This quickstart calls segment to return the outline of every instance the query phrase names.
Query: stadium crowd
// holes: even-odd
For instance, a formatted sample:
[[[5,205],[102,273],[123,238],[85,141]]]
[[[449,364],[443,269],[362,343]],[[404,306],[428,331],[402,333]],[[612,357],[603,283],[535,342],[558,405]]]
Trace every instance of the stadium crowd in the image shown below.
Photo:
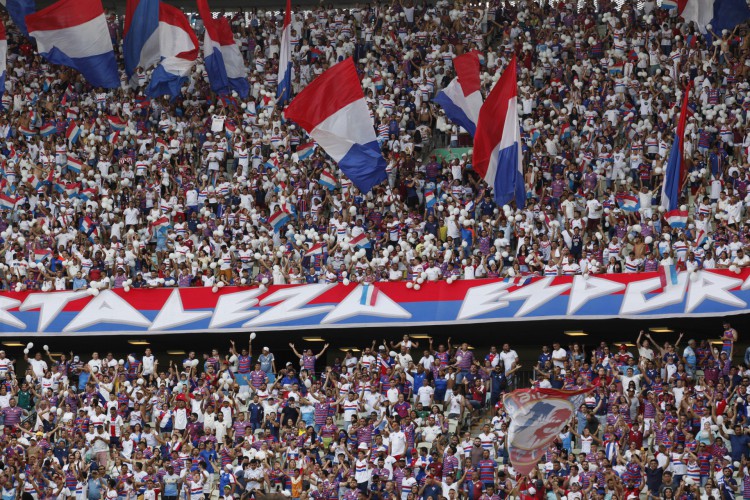
[[[535,360],[526,360],[533,387],[570,390],[590,389],[573,419],[559,433],[531,475],[518,474],[509,462],[508,429],[510,421],[501,397],[510,390],[526,386],[519,355],[506,343],[482,356],[465,344],[411,338],[364,345],[339,357],[326,352],[328,343],[319,352],[290,345],[292,360],[278,360],[268,347],[258,348],[254,332],[246,340],[204,353],[189,352],[181,357],[156,355],[148,348],[118,361],[112,354],[50,353],[50,346],[26,345],[23,361],[12,360],[0,350],[0,449],[0,487],[3,499],[147,500],[264,498],[266,494],[297,499],[439,500],[444,499],[492,500],[516,497],[523,500],[600,499],[746,499],[750,481],[749,378],[750,352],[734,353],[739,334],[725,321],[720,344],[691,340],[657,343],[644,331],[629,345],[544,345]]]
[[[654,1],[540,4],[533,2],[415,4],[406,0],[347,9],[319,8],[293,13],[294,90],[298,91],[338,60],[354,56],[388,166],[388,183],[360,194],[294,123],[286,122],[275,99],[281,15],[255,10],[234,14],[230,20],[248,67],[251,98],[212,95],[200,64],[178,99],[147,99],[143,93],[150,70],[142,67],[137,89],[93,90],[75,71],[48,65],[12,24],[8,22],[8,67],[0,121],[2,288],[13,290],[211,286],[486,277],[655,271],[665,261],[685,270],[746,267],[750,260],[745,251],[750,225],[744,219],[749,184],[747,112],[750,102],[747,26],[706,35]],[[299,360],[281,365],[266,348],[254,358],[252,343],[160,365],[150,351],[123,359],[75,354],[44,358],[49,351],[28,346],[26,374],[0,352],[2,499],[194,499],[216,493],[226,499],[279,490],[296,499],[499,499],[517,495],[523,500],[750,498],[748,474],[749,357],[732,352],[738,334],[727,324],[720,350],[703,341],[658,345],[642,334],[635,354],[625,346],[544,346],[534,369],[538,386],[571,389],[596,387],[531,477],[517,477],[507,459],[507,417],[501,403],[502,393],[516,386],[520,360],[507,343],[480,359],[465,345],[419,345],[411,339],[366,346],[339,359],[291,346]],[[482,88],[488,92],[512,54],[517,56],[527,198],[525,206],[498,206],[471,166],[470,137],[450,123],[430,99],[452,79],[451,58],[473,49],[482,53]],[[689,80],[693,82],[685,150],[688,173],[680,202],[690,214],[684,227],[670,226],[659,208],[662,177],[673,134],[676,105]],[[123,19],[111,15],[111,35],[119,53]],[[290,219],[276,231],[268,220],[282,210]],[[83,131],[75,143],[65,137],[72,122]],[[438,202],[427,208],[427,191],[435,192]],[[434,152],[439,145],[450,148],[447,158]]]
[[[0,120],[2,171],[0,237],[3,290],[52,290],[112,287],[215,286],[350,281],[471,279],[486,277],[655,271],[665,260],[684,270],[745,267],[750,261],[744,249],[750,227],[744,219],[748,187],[748,37],[745,23],[730,32],[704,34],[652,1],[590,4],[517,2],[415,4],[406,0],[347,9],[321,8],[294,12],[292,36],[295,93],[337,61],[351,55],[356,61],[388,167],[388,182],[365,194],[358,191],[294,123],[285,121],[275,98],[281,14],[254,10],[234,14],[230,21],[246,59],[251,96],[213,96],[200,63],[177,99],[148,99],[143,93],[151,69],[140,69],[136,87],[107,91],[91,88],[76,71],[46,63],[10,21],[7,77],[1,103],[8,112]],[[525,207],[495,205],[491,192],[472,169],[471,151],[469,135],[450,123],[431,99],[452,79],[451,58],[471,50],[481,52],[481,83],[486,94],[513,53],[519,57],[519,93],[527,198]],[[663,172],[673,135],[675,104],[689,79],[693,82],[685,152],[688,171],[680,203],[690,214],[685,227],[669,226],[659,205]],[[122,17],[110,15],[110,31],[119,54]],[[73,143],[65,137],[71,122],[79,126],[81,137]],[[289,220],[275,229],[268,218],[280,210]],[[434,192],[438,201],[427,208],[425,192]],[[624,202],[624,194],[638,199],[637,210]],[[432,154],[447,144],[447,156]]]

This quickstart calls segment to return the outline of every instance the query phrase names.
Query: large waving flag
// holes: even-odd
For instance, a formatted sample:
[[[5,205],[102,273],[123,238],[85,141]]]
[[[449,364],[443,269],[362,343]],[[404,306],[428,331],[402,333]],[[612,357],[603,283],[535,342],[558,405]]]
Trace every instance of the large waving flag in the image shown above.
[[[179,8],[160,2],[159,12],[160,24],[160,32],[161,62],[152,73],[146,94],[152,97],[164,95],[175,96],[179,95],[182,86],[185,82],[199,54],[199,42],[185,14]]]
[[[110,35],[101,0],[61,0],[35,13],[26,16],[26,22],[30,35],[36,39],[38,50],[50,63],[63,65],[76,69],[95,87],[114,88],[120,87],[120,80]]]
[[[5,28],[4,24],[0,19],[0,98],[5,90],[5,84],[7,73],[7,37]]]
[[[745,0],[677,0],[676,4],[679,14],[687,21],[694,21],[702,33],[707,33],[707,25],[711,25],[713,32],[720,35],[722,30],[726,29],[731,31],[734,27],[750,18],[750,8]]]
[[[159,0],[127,0],[123,37],[123,52],[126,74],[129,80],[133,78],[136,68],[140,66],[144,71],[159,60]]]
[[[177,95],[198,55],[198,40],[185,15],[177,8],[156,0],[129,0],[127,6],[124,41],[123,43],[127,76],[132,79],[137,66],[147,69],[158,63],[152,74],[146,94],[153,97],[164,95]]]
[[[234,89],[243,99],[247,97],[249,90],[249,85],[246,77],[247,71],[240,51],[234,40],[227,17],[213,18],[206,0],[197,0],[198,11],[204,23],[205,29],[204,45],[203,50],[205,67],[208,75],[212,90],[219,94],[229,93]]]
[[[286,118],[299,124],[326,153],[337,162],[339,167],[363,194],[369,192],[373,187],[386,180],[386,164],[379,147],[374,128],[374,123],[366,103],[353,60],[349,58],[330,68],[316,79],[294,98],[284,113]]]
[[[511,464],[518,473],[526,475],[536,468],[539,461],[545,454],[550,443],[556,439],[561,431],[570,421],[584,401],[585,395],[595,388],[591,387],[586,389],[575,391],[568,391],[552,389],[520,389],[505,395],[502,402],[511,421],[507,439]]]
[[[291,76],[292,72],[291,49],[291,0],[287,0],[280,48],[278,74],[277,99],[280,104],[286,103],[291,97]]]
[[[482,106],[477,125],[473,155],[474,167],[494,192],[495,201],[502,206],[515,199],[516,205],[522,208],[525,204],[525,194],[522,164],[522,156],[519,119],[517,109],[516,57],[514,56]]]
[[[684,141],[684,134],[688,111],[688,101],[692,83],[690,83],[684,91],[682,104],[677,128],[665,171],[661,197],[661,204],[667,212],[677,210],[679,206],[679,195],[685,176],[685,167],[683,159]]]
[[[36,11],[36,6],[34,0],[0,0],[0,2],[8,11],[12,20],[24,35],[28,36],[28,30],[26,24],[26,16]]]
[[[457,76],[442,90],[438,94],[434,99],[443,109],[450,120],[465,129],[474,137],[476,130],[476,126],[483,101],[480,89],[480,64],[478,51],[472,51],[453,59],[453,65]]]

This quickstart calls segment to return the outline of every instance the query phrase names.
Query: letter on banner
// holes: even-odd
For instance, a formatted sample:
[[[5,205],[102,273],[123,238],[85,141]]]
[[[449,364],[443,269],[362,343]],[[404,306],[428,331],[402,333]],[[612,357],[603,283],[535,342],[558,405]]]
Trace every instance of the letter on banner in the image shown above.
[[[6,310],[17,307],[22,303],[18,300],[0,296],[0,323],[5,324],[20,329],[25,329],[26,325]]]
[[[127,325],[141,328],[145,328],[149,326],[151,322],[136,309],[112,290],[103,290],[88,303],[83,309],[62,331],[69,332],[80,330],[101,323],[109,323]]]
[[[508,294],[507,289],[513,284],[508,282],[491,283],[491,284],[474,287],[467,290],[465,297],[458,315],[457,320],[465,320],[489,313],[501,308],[507,307],[509,303],[506,298]]]
[[[659,278],[653,278],[645,280],[635,281],[629,283],[623,299],[620,314],[623,315],[637,315],[650,311],[681,303],[684,300],[688,282],[688,273],[678,273],[678,284],[665,287],[661,293],[650,299],[645,298],[647,294],[662,287]]]
[[[259,288],[248,291],[228,294],[220,296],[214,311],[212,319],[209,325],[210,329],[220,328],[240,322],[259,314],[258,310],[248,310],[248,308],[257,306],[258,302],[257,297],[263,293]]]
[[[738,287],[742,284],[742,280],[729,277],[717,274],[698,271],[695,282],[691,280],[689,287],[685,312],[690,314],[706,300],[712,300],[730,306],[737,308],[745,308],[746,302],[740,299],[728,290]]]
[[[44,293],[30,294],[19,308],[20,311],[27,311],[36,309],[40,310],[37,332],[44,332],[49,325],[70,301],[80,299],[91,295],[85,290],[83,291],[70,291],[54,293]]]
[[[259,316],[244,324],[243,327],[254,327],[272,324],[282,324],[286,322],[325,313],[333,309],[332,305],[304,308],[308,303],[336,285],[332,284],[312,284],[306,286],[285,288],[281,289],[266,297],[261,302],[262,306],[279,303]]]
[[[185,311],[180,294],[180,289],[174,289],[154,320],[149,330],[167,330],[188,324],[211,316],[213,311]]]
[[[625,289],[626,285],[622,283],[611,280],[593,277],[575,276],[569,296],[567,314],[572,315],[591,300],[616,293]]]
[[[321,324],[329,324],[334,323],[358,316],[370,316],[379,318],[402,319],[408,319],[412,317],[410,313],[373,285],[360,285],[355,288],[342,302],[321,321]]]

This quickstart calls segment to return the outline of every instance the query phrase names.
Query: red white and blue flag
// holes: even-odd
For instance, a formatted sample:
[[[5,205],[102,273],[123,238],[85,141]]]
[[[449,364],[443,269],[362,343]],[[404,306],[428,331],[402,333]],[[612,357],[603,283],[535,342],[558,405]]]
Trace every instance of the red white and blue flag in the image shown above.
[[[115,131],[121,132],[125,130],[127,126],[127,122],[121,118],[115,115],[108,116],[108,122],[111,129]]]
[[[78,193],[78,198],[84,201],[85,202],[93,199],[97,196],[98,192],[96,188],[85,188]]]
[[[479,51],[472,51],[453,59],[453,66],[457,75],[443,90],[439,91],[434,101],[441,106],[450,120],[464,129],[473,136],[475,135],[480,111],[483,102],[481,91]]]
[[[165,95],[174,96],[179,95],[182,86],[199,53],[199,46],[197,38],[187,18],[179,9],[158,0],[127,0],[123,45],[126,73],[132,82],[136,78],[135,69],[139,66],[145,69],[157,65],[151,74],[146,94],[152,97],[159,97]]]
[[[216,93],[221,95],[231,93],[232,90],[236,91],[242,99],[246,98],[249,92],[249,84],[246,77],[247,72],[241,52],[234,39],[228,19],[223,16],[214,19],[206,0],[197,0],[198,10],[203,21],[205,29],[203,52],[205,68],[208,75],[211,88]]]
[[[27,15],[25,19],[29,34],[36,42],[38,52],[53,64],[59,64],[73,68],[80,72],[93,87],[120,88],[120,78],[107,22],[101,0],[60,0],[35,13]]]
[[[4,209],[8,209],[10,210],[14,209],[19,199],[11,195],[4,192],[0,192],[0,208]]]
[[[523,286],[527,284],[532,281],[532,276],[527,276],[519,275],[517,276],[504,278],[503,281],[507,283],[510,283],[516,286]]]
[[[70,154],[67,154],[67,160],[66,165],[67,169],[72,171],[76,173],[81,173],[83,162]]]
[[[570,124],[566,122],[565,122],[561,125],[560,130],[560,138],[564,140],[565,139],[569,139],[571,136],[571,131]]]
[[[678,285],[678,277],[676,269],[673,263],[666,264],[662,263],[659,267],[658,270],[660,281],[662,288],[666,287],[670,285]]]
[[[360,299],[360,305],[371,306],[375,306],[377,301],[378,295],[378,288],[372,285],[368,284],[364,284],[362,287],[362,293]]]
[[[426,208],[430,208],[434,206],[436,202],[436,198],[434,190],[429,190],[427,191],[426,191],[424,196],[425,198],[425,202]]]
[[[616,195],[616,200],[620,209],[626,212],[637,212],[640,207],[640,202],[639,197],[629,194]]]
[[[90,217],[86,216],[81,220],[80,226],[81,230],[85,232],[89,231],[95,227],[95,223],[93,221]]]
[[[18,130],[23,136],[27,137],[31,137],[35,135],[36,135],[36,131],[33,129],[29,127],[24,126],[20,126],[19,125]]]
[[[750,9],[745,0],[676,0],[676,5],[679,15],[684,18],[687,22],[694,21],[702,33],[707,33],[707,25],[712,25],[712,31],[720,35],[724,29],[732,31],[734,27],[750,18]]]
[[[679,198],[686,172],[683,155],[684,145],[684,139],[689,95],[692,85],[690,82],[683,93],[682,106],[680,112],[678,124],[674,139],[673,145],[670,153],[664,175],[664,182],[661,195],[661,205],[668,212],[677,210],[679,206]]]
[[[42,262],[48,258],[51,257],[52,252],[48,249],[36,249],[38,250],[34,250],[34,260],[37,264],[38,263]]]
[[[323,251],[323,244],[321,243],[317,243],[313,245],[312,245],[309,250],[305,253],[305,257],[310,257],[318,255],[322,255]]]
[[[682,210],[676,209],[665,213],[664,217],[669,226],[673,228],[685,228],[687,224],[689,214],[687,210]]]
[[[361,192],[368,193],[377,185],[386,180],[386,162],[381,152],[375,132],[373,118],[370,114],[352,57],[348,58],[324,72],[295,97],[284,112],[285,118],[299,124],[310,136],[335,161],[343,172]]]
[[[71,121],[68,126],[66,130],[66,138],[69,144],[75,144],[78,140],[80,136],[81,132],[79,126],[73,121]]]
[[[291,98],[292,68],[291,31],[291,0],[287,0],[281,39],[278,68],[277,91],[276,96],[279,103],[284,105]]]
[[[40,129],[40,135],[44,137],[46,137],[50,136],[56,132],[57,128],[57,127],[54,121],[48,121],[44,123]]]
[[[564,427],[569,423],[583,403],[585,396],[595,388],[591,387],[586,389],[571,391],[537,388],[516,390],[504,396],[503,404],[511,422],[508,432],[507,442],[513,467],[518,474],[527,475],[537,467],[538,462],[544,455],[548,447],[558,436]]]
[[[700,230],[695,237],[694,248],[698,248],[705,244],[708,240],[708,236],[705,230]]]
[[[65,183],[64,186],[64,190],[65,194],[72,197],[73,195],[77,195],[80,189],[81,185],[81,183],[77,182],[73,183]]]
[[[320,175],[319,183],[326,188],[330,190],[336,189],[338,185],[336,178],[327,170],[323,170]]]
[[[518,114],[516,70],[516,60],[514,56],[485,101],[480,111],[475,140],[473,156],[475,169],[493,190],[496,203],[502,206],[515,200],[517,207],[525,206],[525,196],[519,119]]]
[[[169,225],[169,221],[168,217],[164,216],[162,216],[151,223],[150,226],[151,231],[155,232],[164,227],[168,227]]]
[[[315,151],[316,145],[313,141],[309,143],[302,144],[297,147],[296,152],[299,160],[304,160],[312,156]]]
[[[7,37],[5,28],[4,23],[0,20],[0,96],[4,93],[5,89],[5,82],[7,74]],[[6,5],[9,9],[9,1]]]
[[[355,247],[362,247],[362,248],[366,247],[371,243],[365,232],[363,232],[357,236],[352,238],[349,242],[349,245]]]
[[[237,127],[233,122],[229,121],[228,120],[225,124],[225,134],[228,139],[229,139],[236,133]]]
[[[268,222],[273,228],[275,232],[279,232],[284,225],[290,220],[290,214],[281,210],[278,210],[269,217]]]

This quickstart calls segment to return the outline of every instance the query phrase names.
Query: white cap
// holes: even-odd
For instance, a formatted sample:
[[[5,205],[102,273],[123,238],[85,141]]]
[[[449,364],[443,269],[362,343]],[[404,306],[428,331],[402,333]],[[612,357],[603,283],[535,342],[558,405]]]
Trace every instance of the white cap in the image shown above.
[[[530,487],[527,491],[528,494],[531,495],[535,495],[536,493],[536,489],[534,487]]]
[[[263,347],[263,349],[261,350],[265,351],[269,351],[269,348],[267,347]]]

